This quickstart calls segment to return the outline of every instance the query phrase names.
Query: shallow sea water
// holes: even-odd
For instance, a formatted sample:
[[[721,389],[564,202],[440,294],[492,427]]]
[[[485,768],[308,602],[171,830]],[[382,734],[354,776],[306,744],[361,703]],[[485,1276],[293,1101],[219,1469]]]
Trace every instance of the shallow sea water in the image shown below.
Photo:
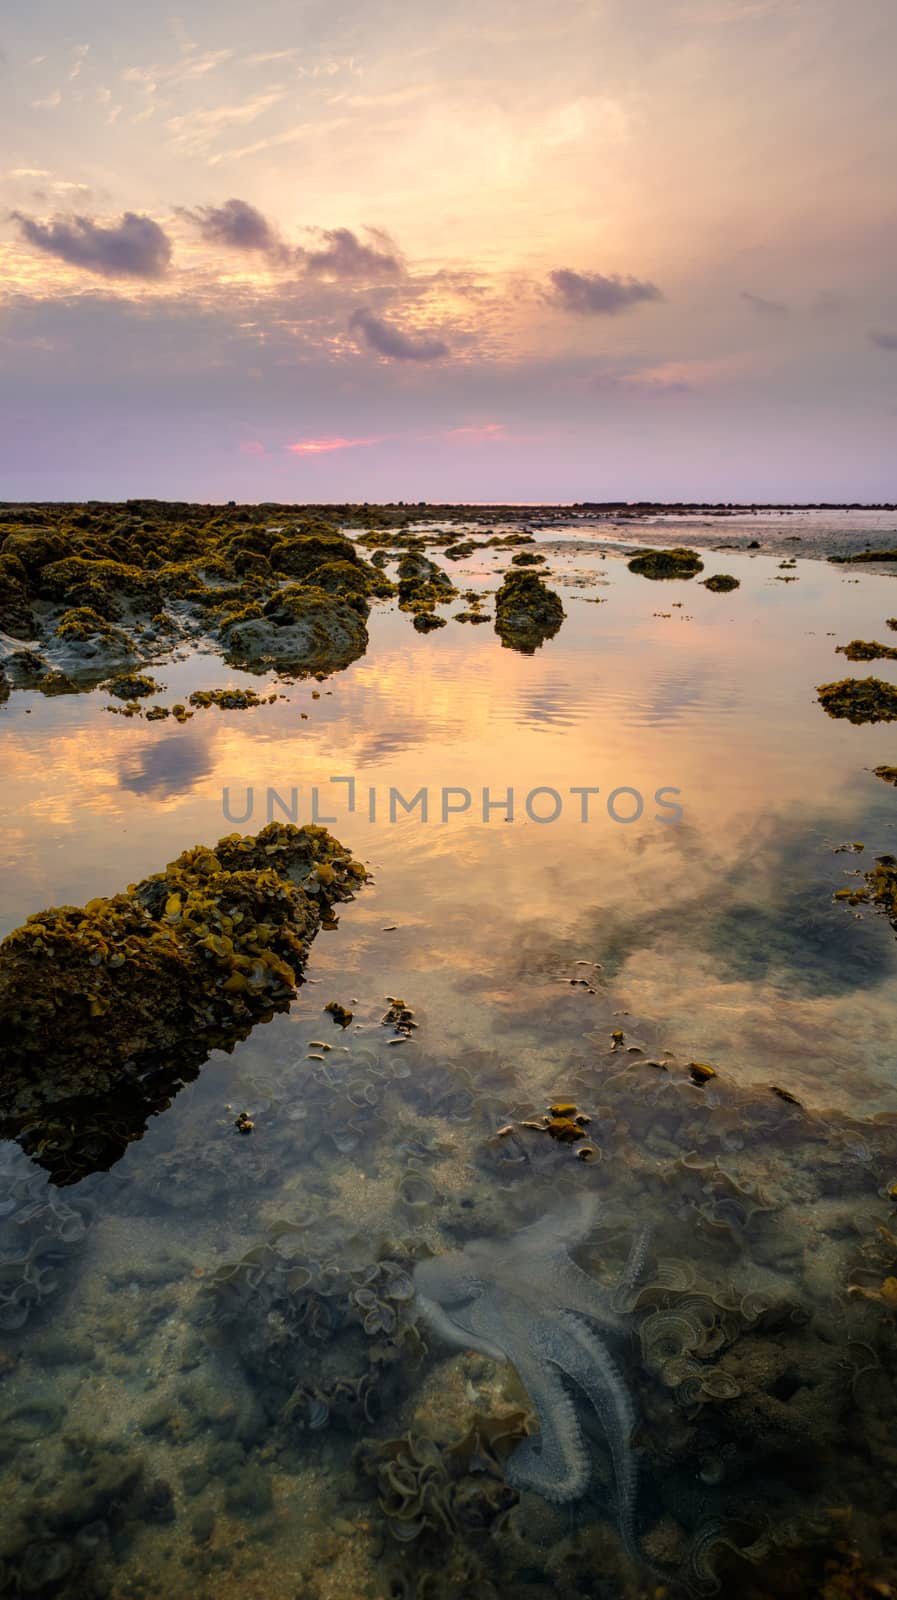
[[[297,1002],[226,1055],[218,1052],[109,1170],[60,1189],[15,1144],[0,1147],[0,1272],[6,1289],[27,1261],[26,1321],[0,1334],[1,1594],[274,1597],[603,1596],[732,1590],[740,1596],[890,1593],[897,1562],[894,1305],[882,1288],[897,1273],[897,1219],[886,1190],[897,1178],[897,944],[882,917],[832,898],[897,841],[895,794],[870,769],[897,762],[897,734],[829,719],[815,701],[815,685],[848,675],[894,677],[895,662],[849,665],[834,647],[855,637],[888,641],[897,588],[888,574],[742,550],[705,555],[705,568],[741,578],[734,594],[633,576],[618,552],[558,544],[557,528],[540,536],[567,613],[561,632],[530,657],[502,648],[491,627],[456,623],[423,638],[394,607],[374,609],[367,656],[323,683],[261,680],[286,698],[245,712],[200,711],[184,726],[110,716],[103,691],[52,698],[17,692],[0,711],[4,751],[3,934],[46,904],[81,903],[158,870],[187,846],[278,819],[321,820],[367,864],[373,879],[314,942]],[[409,1293],[414,1263],[472,1243],[500,1329],[490,1342],[535,1369],[542,1391],[462,1336],[455,1347],[429,1331]],[[572,1381],[581,1420],[559,1431],[592,1468],[586,1493],[561,1505],[514,1481],[513,1451]],[[570,1301],[568,1252],[592,1278],[610,1379],[577,1378],[571,1342],[586,1324]],[[621,1388],[631,1398],[637,1456],[633,1535],[621,1542],[625,1496],[600,1405]],[[154,669],[169,704],[198,687],[262,683],[199,651]],[[508,559],[486,550],[449,567],[459,587],[493,588]],[[527,1126],[562,1101],[589,1120],[569,1145]],[[400,1043],[382,1018],[398,995],[418,1026]],[[551,1244],[518,1245],[515,1235],[545,1216],[557,1219]],[[344,1031],[322,1009],[335,998],[354,1012]]]

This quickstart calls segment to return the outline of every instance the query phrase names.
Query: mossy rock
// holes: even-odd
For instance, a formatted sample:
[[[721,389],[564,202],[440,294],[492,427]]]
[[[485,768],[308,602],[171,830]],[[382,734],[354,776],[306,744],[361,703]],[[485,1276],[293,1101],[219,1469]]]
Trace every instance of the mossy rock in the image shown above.
[[[850,678],[817,686],[818,701],[832,718],[843,718],[857,724],[861,723],[897,720],[897,687],[873,677],[858,679]]]
[[[56,531],[45,528],[12,530],[0,544],[0,555],[16,556],[32,580],[49,563],[62,559],[66,553],[66,540]]]
[[[134,673],[117,676],[105,685],[107,692],[114,697],[127,701],[139,699],[160,692],[161,686],[151,676]]]
[[[37,625],[29,601],[28,589],[8,566],[5,571],[0,571],[0,630],[17,639],[29,639],[34,637]]]
[[[886,765],[879,765],[873,769],[875,775],[881,779],[897,787],[897,767]]]
[[[628,562],[628,567],[631,572],[656,580],[665,579],[691,579],[703,570],[703,563],[695,551],[682,547],[674,547],[666,550],[647,550],[637,555]]]
[[[740,580],[729,574],[716,574],[703,581],[703,586],[711,592],[716,593],[725,593],[730,592],[740,587]]]
[[[213,1048],[228,1050],[259,1021],[288,1006],[300,981],[310,942],[333,904],[351,898],[367,872],[323,827],[271,824],[256,836],[226,835],[212,850],[200,845],[186,851],[165,869],[110,898],[97,898],[83,907],[62,906],[33,915],[0,944],[0,1027],[5,1041],[0,1086],[0,1137],[15,1137],[61,1183],[77,1181],[87,1171],[110,1166],[132,1139],[141,1137],[147,1118],[165,1107],[181,1083],[195,1076]]]
[[[540,577],[532,572],[516,570],[508,573],[496,594],[495,605],[495,630],[501,639],[502,645],[530,655],[559,630],[566,615],[558,595],[548,589]]]
[[[837,653],[843,653],[849,661],[865,661],[879,659],[897,659],[897,648],[887,646],[874,641],[867,641],[855,639],[844,645],[836,647]]]
[[[514,555],[511,559],[511,565],[520,567],[540,565],[546,563],[547,559],[545,555],[539,552],[527,550],[523,550]]]
[[[363,561],[351,562],[339,560],[324,563],[309,574],[308,583],[329,593],[362,599],[370,597],[387,597],[394,593],[394,587],[384,575],[373,566]],[[363,615],[368,611],[365,604]]]
[[[363,562],[352,541],[335,532],[298,533],[285,535],[273,542],[269,551],[269,561],[273,570],[298,580],[307,580],[315,570],[325,564],[342,561],[356,566]]]
[[[92,606],[111,620],[117,620],[123,615],[125,603],[135,608],[155,610],[159,602],[159,588],[149,573],[137,566],[108,560],[91,560],[72,555],[43,567],[37,580],[38,592],[42,598],[64,602],[69,606]]]
[[[254,670],[264,670],[270,663],[297,673],[330,672],[343,669],[364,654],[368,641],[365,616],[360,614],[355,599],[332,595],[316,587],[293,584],[279,591],[264,605],[261,617],[244,620],[225,620],[220,630],[227,661]]]

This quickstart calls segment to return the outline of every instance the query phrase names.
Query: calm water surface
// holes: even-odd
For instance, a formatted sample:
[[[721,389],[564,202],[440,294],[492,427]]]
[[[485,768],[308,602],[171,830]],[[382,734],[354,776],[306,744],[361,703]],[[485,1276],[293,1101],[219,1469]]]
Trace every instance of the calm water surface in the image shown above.
[[[46,904],[80,903],[158,870],[187,846],[278,818],[321,819],[368,864],[373,880],[316,941],[294,1007],[204,1068],[112,1169],[60,1190],[13,1144],[0,1150],[0,1272],[9,1295],[26,1276],[25,1320],[0,1335],[3,1501],[8,1513],[0,1594],[530,1597],[653,1593],[662,1582],[695,1593],[822,1594],[826,1572],[893,1574],[893,1310],[880,1288],[897,1270],[887,1185],[895,1179],[897,948],[884,920],[831,898],[895,843],[896,797],[870,770],[897,757],[890,729],[829,720],[815,701],[815,685],[850,674],[894,678],[894,662],[849,665],[834,647],[855,637],[888,641],[897,588],[887,575],[729,550],[705,562],[742,580],[732,595],[634,577],[618,557],[578,550],[549,562],[568,615],[560,633],[531,657],[502,648],[491,627],[456,624],[423,638],[395,608],[374,611],[367,656],[323,684],[270,682],[285,698],[246,712],[199,711],[185,726],[109,715],[107,695],[14,695],[4,707],[3,933]],[[488,1356],[462,1314],[454,1346],[427,1329],[410,1294],[414,1263],[474,1242],[504,1364]],[[562,1445],[591,1465],[587,1492],[559,1506],[515,1477],[512,1450],[553,1410]],[[261,683],[200,652],[155,669],[170,705],[197,687]],[[627,1495],[602,1399],[628,1394],[639,1455],[632,1536],[621,1541]],[[561,1101],[589,1119],[571,1144],[524,1126]],[[452,569],[459,586],[492,588],[504,563],[485,551]],[[595,1320],[570,1302],[570,1258],[593,1280]],[[417,1028],[396,1045],[387,996],[412,1007]],[[549,1242],[515,1237],[545,1215],[559,1219]],[[334,998],[354,1012],[344,1032],[321,1009]],[[579,1398],[580,1422],[566,1424],[565,1383]],[[425,789],[430,813],[393,808]],[[442,821],[443,790],[468,808]],[[613,1376],[590,1379],[598,1344]],[[241,1110],[256,1123],[249,1138],[233,1131]]]

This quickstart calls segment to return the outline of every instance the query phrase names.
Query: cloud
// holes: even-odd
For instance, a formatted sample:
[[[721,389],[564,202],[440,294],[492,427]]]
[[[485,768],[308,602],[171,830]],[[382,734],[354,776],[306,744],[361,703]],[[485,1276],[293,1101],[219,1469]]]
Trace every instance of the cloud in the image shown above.
[[[767,298],[742,290],[739,296],[763,316],[774,318],[783,318],[790,315],[790,310],[786,302]]]
[[[193,211],[181,207],[179,213],[198,225],[205,241],[235,249],[272,252],[282,249],[276,231],[260,211],[247,202],[238,198],[231,198],[218,207],[202,206]]]
[[[506,441],[508,437],[504,424],[491,422],[479,425],[464,425],[445,430],[444,438],[461,443],[485,443]]]
[[[383,436],[347,439],[338,436],[319,439],[300,440],[286,447],[290,453],[297,455],[314,455],[363,446],[370,446],[383,442]]]
[[[339,279],[370,279],[399,276],[403,271],[403,264],[391,241],[379,230],[365,229],[375,243],[371,245],[363,244],[352,231],[345,227],[322,231],[326,246],[316,251],[303,252],[309,270]]]
[[[882,330],[869,330],[869,340],[875,347],[887,351],[897,351],[897,332]]]
[[[581,315],[615,315],[638,303],[663,300],[663,296],[658,287],[652,283],[629,276],[590,274],[582,274],[570,269],[558,269],[550,273],[552,288],[549,297],[563,309]]]
[[[13,218],[18,221],[25,238],[38,249],[74,265],[107,277],[161,278],[167,270],[171,257],[171,243],[163,229],[149,216],[126,212],[117,223],[105,226],[85,216],[56,217],[47,225],[19,212],[12,212]]]
[[[362,307],[355,311],[349,319],[349,326],[351,330],[360,332],[366,343],[379,354],[397,360],[427,362],[439,359],[449,354],[449,347],[438,338],[423,334],[407,334],[377,316],[368,308]]]

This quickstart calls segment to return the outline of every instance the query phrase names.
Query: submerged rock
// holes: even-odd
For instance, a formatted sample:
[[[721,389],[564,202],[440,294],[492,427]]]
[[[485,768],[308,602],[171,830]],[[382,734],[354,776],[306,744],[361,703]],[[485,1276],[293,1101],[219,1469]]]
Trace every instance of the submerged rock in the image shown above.
[[[334,903],[351,898],[367,872],[323,827],[270,824],[257,836],[228,835],[212,849],[200,846],[186,851],[165,869],[113,897],[91,900],[84,908],[64,906],[33,915],[0,944],[0,1029],[5,1040],[0,1086],[0,1136],[17,1138],[62,1183],[117,1160],[130,1140],[141,1137],[148,1115],[163,1108],[184,1081],[195,1076],[213,1048],[228,1050],[259,1021],[288,1006],[301,979],[309,944]]]
[[[496,595],[495,608],[495,629],[501,639],[503,646],[530,654],[558,632],[565,617],[565,612],[559,596],[548,588],[536,573],[516,570],[507,574]]]

